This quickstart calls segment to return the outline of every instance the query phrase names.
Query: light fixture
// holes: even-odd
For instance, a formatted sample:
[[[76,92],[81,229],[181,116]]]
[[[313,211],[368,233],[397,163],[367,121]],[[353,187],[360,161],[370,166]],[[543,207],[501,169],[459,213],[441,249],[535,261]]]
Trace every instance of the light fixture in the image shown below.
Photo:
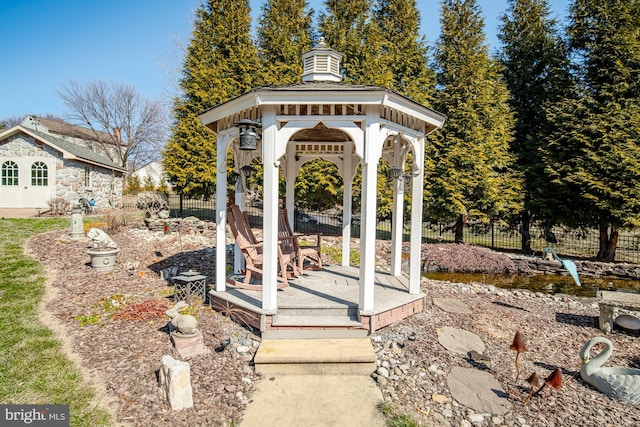
[[[240,150],[257,150],[257,143],[258,135],[255,128],[261,127],[261,123],[259,122],[248,119],[243,119],[233,124],[239,128],[239,146]]]
[[[249,178],[253,172],[253,168],[251,166],[247,165],[245,166],[243,166],[240,170],[242,174],[245,178],[245,184],[246,182],[245,188],[249,189],[248,180]]]
[[[230,184],[233,185],[234,185],[237,183],[238,179],[240,176],[240,174],[234,171],[230,174],[229,175],[228,179]]]
[[[397,180],[398,179],[402,176],[403,172],[403,170],[401,167],[397,166],[392,166],[390,169],[390,175],[392,178]]]

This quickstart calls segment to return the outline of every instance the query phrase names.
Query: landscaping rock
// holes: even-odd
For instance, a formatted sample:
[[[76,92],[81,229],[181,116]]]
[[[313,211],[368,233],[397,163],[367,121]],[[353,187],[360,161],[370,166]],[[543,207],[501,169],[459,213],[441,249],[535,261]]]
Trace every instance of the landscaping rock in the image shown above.
[[[490,374],[486,372],[471,368],[453,367],[447,379],[447,384],[453,398],[462,404],[480,412],[496,415],[500,415],[505,414],[511,410],[512,405],[507,399],[507,394],[500,383]],[[473,423],[478,422],[482,422],[484,416],[475,414],[468,419]]]

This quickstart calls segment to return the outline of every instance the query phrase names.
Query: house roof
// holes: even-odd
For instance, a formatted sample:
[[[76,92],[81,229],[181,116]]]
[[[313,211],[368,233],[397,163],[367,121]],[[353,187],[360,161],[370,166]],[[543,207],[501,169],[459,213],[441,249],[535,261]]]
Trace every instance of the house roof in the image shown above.
[[[55,120],[47,119],[39,117],[34,117],[38,122],[42,124],[51,132],[61,135],[79,138],[86,140],[93,141],[99,140],[100,142],[110,143],[115,139],[112,135],[106,132],[96,130],[96,131],[79,126]]]
[[[20,133],[26,134],[42,142],[63,153],[63,158],[68,159],[77,160],[86,163],[92,164],[116,171],[123,172],[127,170],[112,161],[90,149],[74,144],[52,135],[18,125],[5,131],[0,133],[0,141],[10,136]]]

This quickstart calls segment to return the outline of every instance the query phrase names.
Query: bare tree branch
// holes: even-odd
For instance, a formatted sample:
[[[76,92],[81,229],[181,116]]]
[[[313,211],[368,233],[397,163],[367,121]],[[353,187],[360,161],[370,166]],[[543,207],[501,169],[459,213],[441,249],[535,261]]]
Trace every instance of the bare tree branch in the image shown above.
[[[83,83],[71,81],[62,87],[58,94],[70,111],[68,120],[91,129],[95,142],[110,159],[125,168],[131,165],[144,165],[158,159],[167,135],[167,122],[164,109],[159,101],[148,100],[138,93],[132,85],[99,81]]]

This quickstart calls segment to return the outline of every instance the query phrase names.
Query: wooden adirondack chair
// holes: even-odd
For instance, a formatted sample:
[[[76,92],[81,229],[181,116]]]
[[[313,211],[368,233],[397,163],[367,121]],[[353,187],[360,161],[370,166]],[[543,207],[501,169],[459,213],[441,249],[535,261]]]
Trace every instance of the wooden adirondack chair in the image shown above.
[[[301,274],[304,268],[304,261],[307,260],[314,262],[307,268],[322,268],[321,245],[321,233],[305,234],[293,233],[292,229],[289,223],[286,209],[280,204],[278,224],[279,229],[278,234],[280,240],[292,246],[291,250],[297,251],[298,269]],[[301,243],[299,238],[308,236],[315,236],[315,245],[306,243]]]
[[[243,283],[235,282],[236,286],[248,289],[260,289],[261,285],[251,284],[251,280],[254,275],[261,277],[263,273],[262,269],[263,265],[263,242],[257,240],[250,226],[247,216],[240,209],[238,205],[230,205],[228,213],[228,223],[238,246],[243,254],[245,261],[245,277]],[[278,258],[280,270],[278,280],[278,288],[282,288],[288,286],[287,278],[291,275],[299,275],[296,263],[297,253],[293,253],[285,251],[281,248],[282,244],[278,244]]]

